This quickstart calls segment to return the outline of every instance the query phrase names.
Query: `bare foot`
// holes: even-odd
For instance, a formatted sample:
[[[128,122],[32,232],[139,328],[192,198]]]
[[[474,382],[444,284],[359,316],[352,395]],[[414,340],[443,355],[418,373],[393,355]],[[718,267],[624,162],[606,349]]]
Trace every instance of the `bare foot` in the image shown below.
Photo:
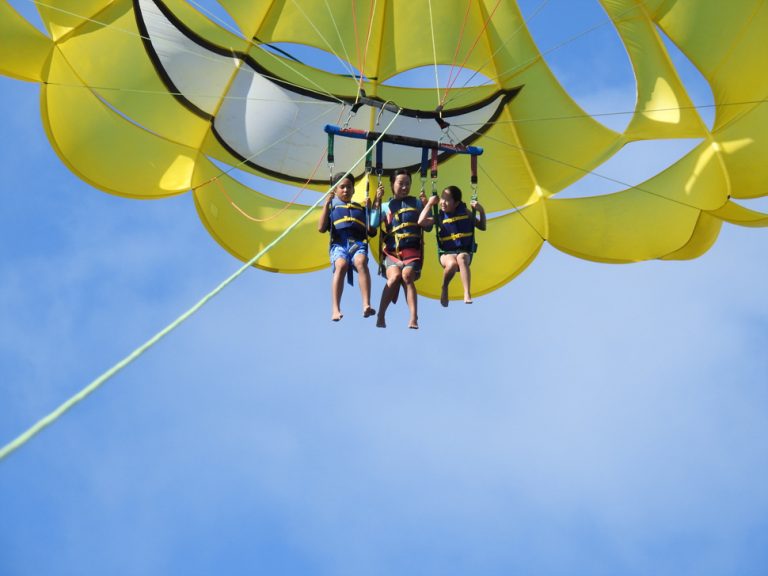
[[[386,325],[384,317],[380,316],[377,316],[377,318],[376,327],[381,328],[386,328]]]
[[[474,301],[470,298],[465,298],[464,301],[465,304],[472,304],[473,302]]]
[[[377,312],[371,306],[367,306],[364,310],[363,313],[363,318],[367,318],[374,315]]]
[[[408,328],[411,329],[419,329],[418,323],[416,320],[412,320],[409,324]]]
[[[448,289],[447,285],[443,285],[441,291],[440,302],[443,307],[448,307],[449,304]]]
[[[337,313],[332,314],[332,321],[337,322],[343,318],[343,314],[339,312]]]

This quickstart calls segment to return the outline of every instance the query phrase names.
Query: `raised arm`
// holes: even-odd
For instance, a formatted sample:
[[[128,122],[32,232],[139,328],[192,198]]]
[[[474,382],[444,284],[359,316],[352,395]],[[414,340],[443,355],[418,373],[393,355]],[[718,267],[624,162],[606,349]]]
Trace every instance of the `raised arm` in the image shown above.
[[[378,208],[374,208],[372,203],[370,199],[366,197],[365,205],[367,217],[366,228],[367,226],[367,233],[368,237],[373,237],[377,235],[378,229]]]
[[[327,232],[330,226],[330,218],[329,216],[331,204],[334,196],[334,192],[332,191],[328,193],[328,195],[323,206],[318,224],[318,230],[321,234]]]
[[[434,224],[434,218],[431,214],[432,208],[434,206],[438,203],[439,199],[437,196],[433,195],[428,198],[424,204],[423,200],[422,202],[424,206],[419,216],[417,224],[426,228],[431,228]]]
[[[476,212],[476,220],[475,225],[480,231],[485,231],[487,226],[485,210],[481,204],[475,200],[471,201],[471,206]]]
[[[379,184],[377,188],[373,203],[371,207],[369,222],[369,226],[372,228],[377,229],[380,223],[382,200],[385,190],[383,185]]]

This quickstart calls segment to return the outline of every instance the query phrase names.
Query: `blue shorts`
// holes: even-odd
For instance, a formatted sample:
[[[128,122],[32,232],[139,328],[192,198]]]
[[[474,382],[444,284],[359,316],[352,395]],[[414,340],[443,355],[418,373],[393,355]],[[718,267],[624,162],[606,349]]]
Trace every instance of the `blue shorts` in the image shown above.
[[[330,261],[332,268],[335,264],[336,260],[343,259],[349,264],[353,264],[353,258],[359,254],[363,254],[367,259],[368,249],[368,244],[362,241],[353,239],[348,239],[344,244],[336,243],[332,243],[330,247]]]

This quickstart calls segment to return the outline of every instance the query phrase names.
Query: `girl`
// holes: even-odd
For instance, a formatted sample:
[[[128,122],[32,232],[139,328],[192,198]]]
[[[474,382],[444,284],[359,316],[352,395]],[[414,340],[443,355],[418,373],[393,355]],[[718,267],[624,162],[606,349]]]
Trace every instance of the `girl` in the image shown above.
[[[390,303],[394,302],[401,285],[405,286],[406,298],[410,313],[409,328],[418,330],[417,293],[415,282],[420,275],[422,254],[422,226],[417,222],[419,214],[423,207],[425,198],[417,198],[410,195],[411,183],[411,176],[406,170],[400,169],[393,173],[390,178],[393,198],[382,205],[384,187],[379,185],[373,206],[372,225],[378,226],[379,207],[385,225],[386,233],[382,240],[384,244],[383,248],[387,282],[382,292],[379,313],[377,317],[377,327],[386,328],[385,313]]]
[[[435,218],[430,215],[431,208],[440,202],[440,210],[437,215],[438,235],[438,246],[441,264],[444,270],[440,301],[442,306],[447,307],[449,302],[448,287],[456,272],[460,273],[464,294],[464,303],[472,304],[470,265],[475,248],[474,237],[475,228],[485,231],[486,227],[486,215],[483,207],[475,200],[471,201],[472,211],[468,210],[466,205],[462,200],[461,190],[455,186],[447,186],[439,198],[435,195],[429,198],[418,219],[419,225],[430,226],[435,223]]]

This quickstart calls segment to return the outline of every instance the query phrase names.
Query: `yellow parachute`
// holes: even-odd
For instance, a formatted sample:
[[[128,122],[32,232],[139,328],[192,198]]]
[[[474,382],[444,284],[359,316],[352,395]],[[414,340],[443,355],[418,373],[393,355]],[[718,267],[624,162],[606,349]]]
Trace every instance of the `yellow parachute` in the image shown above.
[[[247,262],[305,211],[305,207],[252,189],[230,175],[227,165],[270,179],[325,190],[323,125],[347,123],[352,128],[371,131],[396,117],[384,101],[403,109],[390,132],[437,141],[445,135],[434,119],[438,105],[462,143],[482,146],[482,202],[492,217],[480,243],[495,258],[478,258],[473,265],[473,293],[484,294],[506,283],[532,262],[545,241],[570,255],[605,262],[695,258],[712,246],[724,221],[747,226],[768,226],[768,217],[735,202],[768,194],[768,73],[768,1],[753,0],[600,0],[627,50],[636,77],[637,97],[635,111],[625,131],[615,132],[584,113],[554,77],[529,33],[516,2],[509,0],[391,0],[375,2],[340,0],[219,0],[240,30],[231,30],[184,0],[50,0],[37,6],[48,35],[39,32],[4,0],[0,0],[0,73],[41,84],[42,118],[51,144],[70,169],[90,185],[111,193],[139,198],[155,198],[193,191],[200,218],[213,237],[235,256]],[[595,169],[631,141],[698,137],[702,142],[674,165],[635,187],[609,195],[558,199],[557,193]],[[261,268],[290,274],[327,267],[326,247],[310,217],[257,264]],[[386,80],[404,71],[438,64],[482,72],[494,81],[488,85],[453,88],[448,99],[432,90],[386,85]],[[711,130],[703,123],[668,55],[660,30],[688,57],[709,82],[717,113]],[[304,44],[339,55],[363,73],[359,81],[297,62],[264,47],[284,43]],[[461,184],[467,180],[467,158],[442,156],[440,182]],[[345,170],[365,152],[361,141],[336,141],[336,166]],[[427,257],[419,292],[438,298],[441,279],[436,259]],[[418,164],[418,152],[395,146],[385,153],[386,168]],[[564,118],[569,122],[522,122],[522,118]],[[370,99],[351,115],[350,109],[363,93]],[[427,235],[427,251],[434,250],[434,239]]]

